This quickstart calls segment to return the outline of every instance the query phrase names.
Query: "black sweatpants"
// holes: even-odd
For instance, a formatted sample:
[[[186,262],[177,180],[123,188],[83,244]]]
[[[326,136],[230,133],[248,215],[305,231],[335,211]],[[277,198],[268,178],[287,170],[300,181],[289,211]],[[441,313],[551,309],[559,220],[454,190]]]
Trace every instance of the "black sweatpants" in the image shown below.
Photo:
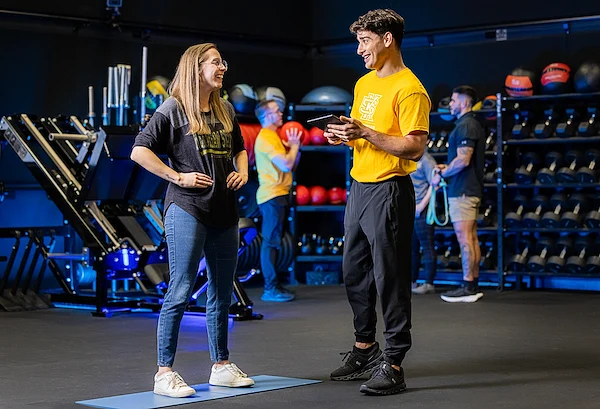
[[[345,211],[345,238],[343,260],[343,275],[348,298],[354,314],[355,338],[357,342],[374,342],[376,337],[376,302],[379,295],[382,307],[386,344],[384,352],[387,361],[395,365],[401,365],[406,353],[411,348],[411,244],[415,211],[415,197],[412,182],[409,176],[393,178],[383,182],[373,183],[353,182]]]

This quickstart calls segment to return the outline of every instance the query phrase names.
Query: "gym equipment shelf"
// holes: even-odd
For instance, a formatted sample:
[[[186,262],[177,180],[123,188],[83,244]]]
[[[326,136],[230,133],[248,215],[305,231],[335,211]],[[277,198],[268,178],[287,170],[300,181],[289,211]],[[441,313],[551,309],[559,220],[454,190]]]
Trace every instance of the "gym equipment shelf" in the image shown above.
[[[553,137],[545,139],[537,139],[533,138],[527,139],[510,139],[504,142],[507,145],[526,145],[549,144],[562,144],[585,143],[600,143],[600,136],[590,136],[588,137],[575,137],[563,138]]]
[[[297,206],[296,209],[297,212],[331,212],[344,211],[346,205],[305,205],[303,206]]]
[[[341,262],[342,260],[342,256],[341,254],[339,255],[314,255],[309,256],[305,255],[300,255],[296,257],[296,261],[299,262],[323,262],[321,263],[330,262]]]
[[[495,232],[499,229],[498,228],[497,226],[491,226],[487,227],[477,227],[477,232]],[[435,229],[437,231],[454,231],[454,229],[452,225],[447,225],[445,226],[436,226]]]
[[[526,163],[526,157],[519,154],[522,147],[526,147],[535,154],[542,155],[550,147],[562,150],[572,145],[593,146],[600,144],[600,134],[595,130],[593,107],[600,103],[600,92],[586,94],[574,93],[555,95],[536,95],[528,97],[507,97],[497,93],[497,118],[496,149],[505,153],[497,156],[498,175],[497,180],[499,191],[497,207],[498,217],[504,217],[505,213],[503,209],[505,202],[510,202],[516,193],[514,189],[576,189],[578,194],[586,194],[591,200],[598,199],[599,183],[560,183],[542,184],[537,181],[530,184],[515,183],[513,177],[507,178],[507,169],[516,168]],[[583,227],[572,228],[544,228],[510,227],[501,225],[497,233],[498,272],[499,288],[503,289],[506,283],[520,290],[524,277],[543,277],[550,281],[555,277],[565,280],[572,278],[600,279],[600,275],[588,273],[573,274],[568,272],[532,271],[513,271],[504,263],[512,256],[503,245],[509,235],[515,238],[517,246],[524,238],[523,233],[530,233],[534,240],[541,240],[544,233],[558,234],[563,237],[568,236],[588,237],[592,234],[591,240],[597,239],[600,229]],[[571,137],[559,137],[554,128],[563,123],[568,119],[568,110],[575,106],[580,115],[587,106],[591,130],[581,131],[576,124],[584,124],[589,120],[581,116],[571,131]],[[548,117],[548,112],[538,115],[543,111],[547,110],[551,105],[560,115],[552,125],[544,124],[543,119]],[[524,118],[535,118],[535,122],[521,125],[517,121],[522,111],[534,116],[525,115]],[[544,130],[546,138],[534,138],[538,125],[552,128]],[[512,139],[512,125],[519,125],[519,135],[524,139]],[[583,281],[579,280],[582,289],[591,288]],[[529,284],[533,289],[536,284],[530,279]],[[591,136],[585,136],[589,131]]]
[[[510,183],[502,185],[505,188],[600,188],[600,185],[596,183],[566,183],[546,184],[542,184],[537,182],[530,184],[524,184]]]
[[[447,152],[433,152],[435,153],[430,153],[432,157],[436,158],[443,158],[447,157]],[[485,151],[485,155],[488,156],[492,156],[497,155],[497,152],[495,151]]]
[[[324,112],[322,111],[331,112],[344,112],[349,115],[350,109],[350,104],[321,105],[307,104],[295,104],[291,103],[287,106],[291,116],[293,115],[293,111],[300,112]]]
[[[600,92],[596,92],[592,93],[570,93],[554,95],[537,95],[521,97],[507,97],[505,96],[501,97],[501,101],[512,102],[540,101],[549,101],[571,99],[589,99],[600,98]]]
[[[339,205],[299,205],[295,203],[296,188],[297,184],[309,184],[322,182],[314,177],[320,178],[320,173],[310,175],[307,179],[314,179],[298,181],[296,171],[293,176],[293,198],[289,216],[290,232],[298,242],[303,231],[297,231],[298,220],[297,222],[298,213],[303,213],[302,219],[310,221],[314,217],[322,217],[315,214],[330,212],[326,219],[334,219],[338,216],[330,214],[345,211],[345,204]],[[320,163],[327,165],[329,161],[323,161],[323,154],[335,154],[335,161],[344,159],[345,167],[343,174],[345,187],[349,192],[351,182],[350,173],[353,150],[345,145],[306,145],[299,148],[302,155],[299,167],[303,167],[302,163],[311,155],[318,158]],[[337,113],[350,117],[351,104],[319,105],[289,103],[286,119],[301,121],[327,113]],[[289,283],[293,285],[298,284],[296,272],[297,263],[337,263],[341,265],[342,255],[305,255],[297,254],[290,268]],[[343,158],[338,154],[344,154]]]
[[[596,228],[577,227],[575,228],[523,228],[509,228],[505,227],[504,230],[506,232],[527,232],[550,233],[558,233],[562,232],[567,233],[600,233],[600,229]]]
[[[530,276],[562,277],[587,278],[600,278],[600,275],[596,274],[586,273],[572,273],[566,272],[562,273],[546,272],[540,272],[518,271],[506,271],[505,275]]]

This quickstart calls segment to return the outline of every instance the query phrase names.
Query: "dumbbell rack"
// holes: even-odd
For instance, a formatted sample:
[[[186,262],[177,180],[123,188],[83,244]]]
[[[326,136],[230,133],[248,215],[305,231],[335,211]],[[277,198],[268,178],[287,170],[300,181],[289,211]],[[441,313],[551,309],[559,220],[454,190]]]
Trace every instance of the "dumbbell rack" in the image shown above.
[[[335,158],[329,161],[323,159],[331,155],[342,155],[345,165],[344,173],[346,189],[349,193],[351,183],[350,176],[352,157],[352,149],[344,145],[335,146],[331,145],[313,146],[307,145],[301,147],[301,158],[297,169],[293,174],[292,200],[288,219],[291,233],[295,238],[295,242],[299,243],[301,231],[297,228],[300,217],[304,221],[312,216],[325,213],[336,213],[331,219],[342,217],[346,205],[308,205],[298,206],[295,199],[296,193],[296,185],[301,184],[321,184],[326,178],[327,166],[322,166],[328,163],[334,162]],[[301,121],[328,113],[337,113],[350,116],[351,104],[321,105],[289,103],[288,107],[287,120]],[[312,264],[313,269],[331,268],[334,264],[337,271],[341,272],[342,254],[317,255],[313,254],[309,255],[296,254],[294,260],[289,268],[289,276],[288,280],[291,285],[299,284],[296,272],[297,263]],[[319,160],[318,166],[321,176],[312,180],[298,181],[298,170],[305,168],[311,163],[315,163]],[[328,221],[327,230],[335,221]],[[335,226],[334,230],[339,230],[341,226]]]
[[[453,118],[451,123],[444,118],[445,112],[430,112],[430,136],[428,142],[427,150],[431,155],[439,164],[446,163],[448,137],[454,125]],[[498,229],[498,222],[488,226],[478,226],[477,230],[479,239],[482,244],[482,257],[487,253],[488,249],[497,247],[496,240],[496,233]],[[437,266],[436,273],[435,284],[456,284],[461,282],[462,278],[462,267],[457,269]],[[443,256],[445,249],[452,247],[447,245],[449,239],[453,238],[455,234],[452,224],[450,223],[445,226],[435,226],[435,233],[437,238],[441,235],[445,236],[444,241],[444,246],[436,251],[438,256]],[[499,285],[498,275],[495,260],[491,264],[495,267],[492,269],[480,269],[480,284],[487,285]],[[484,201],[480,207],[480,212],[484,210],[485,199],[490,195],[496,195],[497,183],[492,183],[486,182],[484,185]],[[499,145],[496,143],[492,148],[485,151],[486,162],[498,156],[497,149]],[[493,111],[485,110],[479,110],[479,114],[493,113]],[[495,122],[489,122],[490,128],[494,128]],[[455,241],[454,244],[458,250],[458,245]]]
[[[508,97],[497,94],[498,101],[497,110],[497,146],[503,146],[504,154],[497,157],[498,176],[497,180],[498,188],[502,194],[498,195],[498,214],[500,218],[518,206],[508,204],[516,194],[524,194],[530,198],[542,194],[549,198],[553,193],[560,192],[569,196],[575,193],[581,193],[596,200],[593,206],[587,206],[588,210],[597,210],[598,202],[600,198],[600,183],[541,183],[534,178],[526,183],[517,183],[510,170],[520,165],[526,165],[523,160],[527,152],[536,152],[543,163],[545,151],[555,151],[564,154],[570,150],[575,149],[585,152],[600,145],[600,126],[590,133],[586,123],[592,116],[591,106],[600,106],[600,93],[579,94],[571,93],[558,95],[537,95],[529,97]],[[600,229],[581,226],[575,227],[520,227],[508,226],[505,221],[502,228],[498,229],[498,278],[501,289],[513,285],[519,290],[527,280],[530,288],[554,287],[585,290],[598,288],[598,285],[590,286],[580,279],[593,279],[600,280],[600,275],[586,273],[558,272],[545,268],[540,271],[513,271],[508,268],[507,262],[511,256],[519,252],[513,246],[503,246],[507,243],[507,238],[514,236],[517,249],[522,239],[535,241],[549,235],[564,237],[568,235],[579,237],[598,238]],[[519,115],[525,111],[530,122],[526,124],[528,129],[519,128],[525,115]],[[586,257],[598,255],[598,249],[586,252]],[[534,171],[543,168],[544,164],[535,164]],[[572,211],[572,208],[563,209],[560,213],[563,217],[566,211]],[[580,169],[587,163],[581,162],[575,168]],[[580,114],[579,118],[573,118],[573,112]],[[551,112],[559,117],[548,118]],[[561,283],[551,284],[556,279],[560,279]],[[573,277],[569,284],[563,284]],[[570,119],[574,124],[566,122]],[[581,123],[583,128],[577,127]]]

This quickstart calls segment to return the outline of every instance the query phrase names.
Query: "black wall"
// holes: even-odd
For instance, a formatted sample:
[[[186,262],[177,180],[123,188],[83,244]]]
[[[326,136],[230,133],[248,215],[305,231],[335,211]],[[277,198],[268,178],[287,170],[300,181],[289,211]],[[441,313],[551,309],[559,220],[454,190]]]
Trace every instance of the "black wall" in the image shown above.
[[[326,40],[351,38],[348,28],[360,15],[371,9],[382,8],[392,8],[405,18],[407,33],[440,30],[454,28],[514,23],[520,22],[600,14],[600,6],[595,1],[565,2],[553,0],[504,0],[500,1],[460,0],[451,1],[439,0],[402,1],[396,0],[375,0],[367,2],[336,0],[313,0],[314,14],[312,33],[314,40]]]
[[[403,51],[404,62],[414,71],[424,84],[435,105],[442,98],[449,95],[453,87],[463,84],[469,84],[475,87],[481,97],[503,91],[504,79],[514,68],[522,66],[539,74],[548,63],[560,61],[569,64],[574,71],[581,63],[591,59],[600,62],[600,31],[579,33],[513,41],[425,48],[411,48]],[[362,75],[367,72],[359,56],[354,53],[345,55],[325,56],[315,60],[313,70],[313,80],[316,85],[332,84],[351,90],[355,81]]]
[[[123,63],[132,65],[133,73],[131,89],[132,97],[139,94],[142,46],[149,46],[148,76],[161,75],[171,78],[182,52],[192,44],[209,41],[217,43],[224,58],[228,60],[231,67],[225,79],[226,88],[238,83],[280,86],[293,100],[301,97],[312,85],[310,62],[304,58],[303,47],[295,45],[297,39],[304,39],[310,30],[309,24],[288,25],[284,16],[293,15],[307,22],[309,10],[288,3],[262,2],[263,8],[258,8],[253,2],[236,2],[235,19],[229,2],[213,2],[208,9],[205,2],[141,0],[124,0],[120,18],[124,28],[120,30],[101,23],[106,17],[103,0],[81,2],[77,1],[48,2],[34,1],[2,1],[0,8],[56,15],[86,17],[92,22],[86,25],[64,19],[34,19],[0,14],[0,49],[6,51],[0,73],[5,80],[0,101],[0,116],[22,111],[52,116],[57,113],[87,115],[87,87],[92,84],[96,89],[96,106],[101,107],[101,86],[106,86],[107,66]],[[179,27],[179,32],[167,27]],[[141,29],[131,29],[132,25]]]
[[[151,29],[161,27],[177,27],[207,32],[234,33],[238,37],[257,37],[293,40],[306,40],[311,34],[311,8],[302,2],[265,0],[260,2],[236,0],[232,1],[147,0],[123,0],[120,12],[122,21],[139,23]],[[106,0],[66,0],[54,1],[32,0],[1,0],[0,9],[24,11],[25,12],[79,17],[89,19],[105,19],[106,14]]]

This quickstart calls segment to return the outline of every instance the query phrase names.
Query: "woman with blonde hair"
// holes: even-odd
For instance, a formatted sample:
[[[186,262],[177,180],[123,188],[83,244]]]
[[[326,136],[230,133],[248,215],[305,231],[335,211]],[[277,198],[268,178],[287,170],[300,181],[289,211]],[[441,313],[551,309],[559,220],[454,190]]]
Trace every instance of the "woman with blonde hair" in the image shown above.
[[[150,172],[170,182],[166,191],[164,221],[169,260],[170,280],[158,321],[157,337],[158,371],[154,378],[154,393],[174,397],[192,396],[195,392],[172,367],[174,362],[181,321],[192,292],[202,254],[206,256],[208,285],[207,289],[206,322],[210,355],[213,364],[209,381],[211,385],[234,387],[252,386],[255,382],[229,360],[228,341],[228,318],[239,243],[237,204],[234,191],[246,184],[248,177],[248,160],[239,126],[232,105],[219,96],[228,66],[213,43],[190,46],[182,56],[169,91],[171,96],[159,107],[146,127],[136,138],[130,158]],[[166,154],[170,160],[168,166],[159,158],[158,154]]]

